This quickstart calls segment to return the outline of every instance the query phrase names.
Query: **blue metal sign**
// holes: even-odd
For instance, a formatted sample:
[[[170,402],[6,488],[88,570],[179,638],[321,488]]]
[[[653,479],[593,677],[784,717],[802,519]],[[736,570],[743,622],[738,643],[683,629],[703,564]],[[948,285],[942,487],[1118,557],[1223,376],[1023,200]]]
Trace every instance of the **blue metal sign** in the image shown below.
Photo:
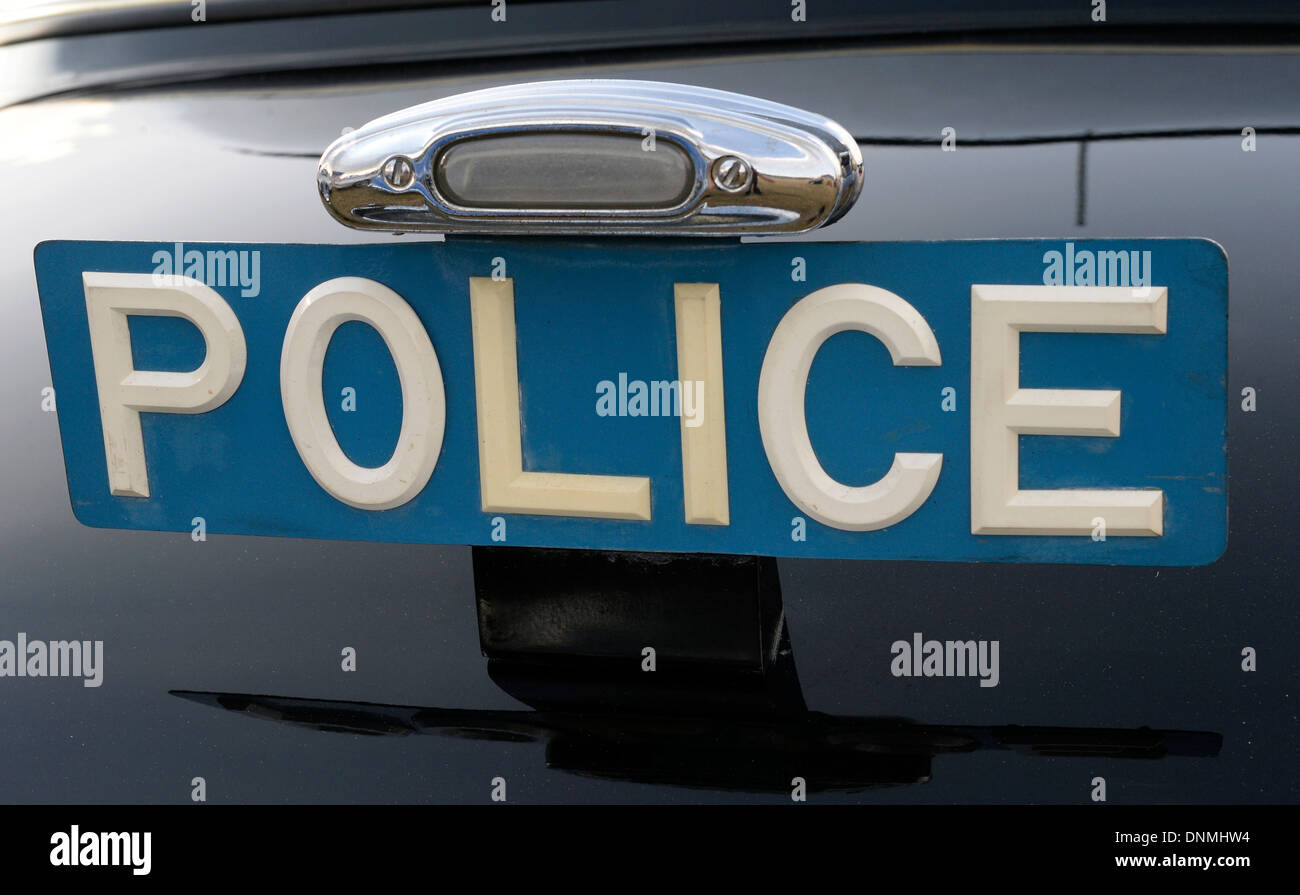
[[[1213,562],[1226,545],[1226,258],[1209,240],[1013,240],[916,243],[450,240],[442,244],[329,245],[48,242],[37,247],[36,268],[73,510],[87,526],[142,529],[220,533],[453,544],[492,544],[844,558],[1188,565]]]

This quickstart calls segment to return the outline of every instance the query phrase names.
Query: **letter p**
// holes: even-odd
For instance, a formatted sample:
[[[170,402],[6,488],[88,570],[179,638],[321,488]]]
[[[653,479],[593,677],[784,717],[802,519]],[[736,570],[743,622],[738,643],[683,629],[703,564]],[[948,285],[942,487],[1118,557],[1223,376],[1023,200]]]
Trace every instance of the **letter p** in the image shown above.
[[[162,286],[149,274],[85,272],[83,276],[89,332],[99,401],[110,491],[115,496],[149,497],[140,412],[202,413],[220,407],[240,385],[246,367],[246,344],[239,321],[227,303],[214,290],[191,278],[181,276]],[[137,370],[134,364],[128,320],[131,315],[180,317],[197,326],[206,344],[204,360],[193,372]]]

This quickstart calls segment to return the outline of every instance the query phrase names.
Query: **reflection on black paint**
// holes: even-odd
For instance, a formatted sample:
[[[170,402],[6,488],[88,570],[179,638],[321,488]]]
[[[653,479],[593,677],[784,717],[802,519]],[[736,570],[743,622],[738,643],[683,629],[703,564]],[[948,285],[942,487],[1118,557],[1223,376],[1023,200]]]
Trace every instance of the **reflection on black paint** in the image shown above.
[[[848,791],[925,782],[931,777],[931,758],[986,749],[1013,750],[1028,755],[1141,759],[1160,759],[1168,756],[1215,757],[1223,741],[1218,733],[1173,730],[1003,726],[952,726],[923,724],[903,718],[834,716],[820,713],[714,716],[619,713],[508,711],[428,708],[270,696],[173,691],[175,695],[207,705],[316,730],[371,735],[434,734],[495,741],[546,743],[546,766],[573,773],[618,780],[755,792],[790,792],[792,778],[804,777],[809,792]]]
[[[1028,755],[1144,759],[1217,756],[1223,740],[1218,733],[1151,729],[936,725],[895,717],[848,717],[809,711],[804,703],[782,610],[775,561],[770,558],[632,554],[522,548],[475,548],[474,560],[481,642],[493,681],[533,710],[513,711],[420,707],[244,694],[172,691],[175,695],[207,705],[315,730],[381,736],[433,734],[483,740],[545,744],[547,767],[572,773],[616,780],[750,792],[790,792],[793,778],[802,777],[809,792],[853,791],[926,782],[935,756],[1008,749]],[[656,670],[642,671],[642,644],[658,644]]]

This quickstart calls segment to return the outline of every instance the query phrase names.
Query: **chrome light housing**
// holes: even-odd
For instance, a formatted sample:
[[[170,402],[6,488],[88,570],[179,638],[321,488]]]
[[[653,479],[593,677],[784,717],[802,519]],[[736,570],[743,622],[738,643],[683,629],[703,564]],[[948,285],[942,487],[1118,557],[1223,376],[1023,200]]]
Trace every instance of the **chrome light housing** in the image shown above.
[[[530,83],[470,92],[411,107],[375,120],[335,140],[324,152],[317,172],[321,198],[330,213],[349,227],[380,230],[520,234],[725,235],[806,231],[836,220],[850,208],[861,192],[863,164],[858,144],[844,128],[820,115],[734,93],[658,82],[619,80],[574,80]]]

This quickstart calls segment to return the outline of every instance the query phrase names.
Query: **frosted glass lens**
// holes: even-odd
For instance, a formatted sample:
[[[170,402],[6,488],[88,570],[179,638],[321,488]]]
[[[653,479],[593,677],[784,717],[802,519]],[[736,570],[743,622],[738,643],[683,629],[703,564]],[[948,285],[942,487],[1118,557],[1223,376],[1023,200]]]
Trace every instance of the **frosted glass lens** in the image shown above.
[[[458,141],[442,151],[434,172],[439,192],[456,204],[479,208],[571,209],[670,208],[682,202],[690,193],[695,176],[688,155],[670,140],[656,139],[653,151],[645,148],[649,141],[637,135],[560,132],[542,132],[481,137]]]

